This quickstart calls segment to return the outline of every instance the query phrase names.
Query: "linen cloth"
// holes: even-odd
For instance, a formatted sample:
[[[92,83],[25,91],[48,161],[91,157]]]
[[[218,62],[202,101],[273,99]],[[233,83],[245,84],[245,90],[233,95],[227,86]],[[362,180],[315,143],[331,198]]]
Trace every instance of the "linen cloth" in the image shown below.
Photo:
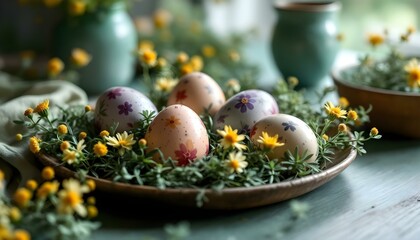
[[[87,104],[88,99],[86,93],[81,89],[72,83],[62,80],[34,81],[25,81],[0,71],[0,168],[5,174],[7,184],[7,188],[14,188],[24,185],[28,179],[39,179],[41,166],[36,160],[33,154],[29,151],[28,144],[29,137],[31,137],[24,126],[18,125],[13,122],[15,120],[24,120],[24,110],[30,107],[34,108],[44,100],[49,99],[51,110],[57,109],[57,106],[64,107],[77,104]],[[22,141],[17,141],[15,137],[18,132],[25,136]]]

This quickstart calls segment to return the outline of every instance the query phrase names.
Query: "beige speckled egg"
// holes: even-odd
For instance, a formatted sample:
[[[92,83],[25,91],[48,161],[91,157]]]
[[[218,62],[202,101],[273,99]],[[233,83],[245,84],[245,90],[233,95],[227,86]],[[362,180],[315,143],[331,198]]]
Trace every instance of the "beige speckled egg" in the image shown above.
[[[157,112],[156,108],[152,102],[144,95],[135,89],[127,87],[112,87],[100,95],[96,102],[95,111],[95,122],[99,130],[110,130],[115,124],[119,124],[115,132],[123,132],[135,128],[139,122],[143,120],[143,117],[140,113],[146,110]]]
[[[315,161],[318,154],[318,145],[316,136],[310,127],[300,119],[294,116],[286,114],[278,114],[266,117],[258,121],[253,128],[250,135],[252,142],[257,145],[261,145],[257,141],[262,134],[263,131],[268,133],[269,136],[278,135],[278,142],[284,143],[284,146],[276,147],[271,153],[267,154],[270,159],[275,159],[273,158],[281,159],[287,150],[293,152],[297,146],[301,156],[307,149],[308,154],[312,154],[312,157],[306,161],[311,162]]]
[[[148,151],[159,148],[163,154],[165,159],[169,157],[177,161],[180,166],[186,165],[197,159],[207,155],[209,150],[209,140],[206,128],[198,115],[191,109],[184,105],[176,104],[169,106],[160,112],[159,112],[150,125],[145,136],[148,146]],[[160,161],[158,154],[154,154],[154,159]]]
[[[186,105],[198,114],[204,113],[206,109],[209,109],[209,113],[213,116],[221,107],[225,102],[225,96],[221,88],[213,78],[206,74],[201,72],[193,72],[182,77],[171,93],[168,99],[167,105],[180,104]]]
[[[223,129],[225,125],[230,125],[233,129],[237,129],[243,133],[248,133],[256,122],[264,117],[278,113],[279,109],[276,101],[273,96],[262,90],[253,89],[240,92],[229,98],[219,111],[214,115],[214,129]]]

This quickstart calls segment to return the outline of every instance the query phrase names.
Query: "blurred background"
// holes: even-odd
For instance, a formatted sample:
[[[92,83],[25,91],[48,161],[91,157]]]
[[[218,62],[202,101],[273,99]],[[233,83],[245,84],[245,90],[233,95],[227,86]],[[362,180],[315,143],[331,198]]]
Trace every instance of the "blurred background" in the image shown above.
[[[420,19],[417,12],[420,7],[420,1],[416,0],[342,0],[342,10],[340,16],[340,28],[345,37],[342,47],[354,49],[364,49],[365,45],[363,40],[367,32],[379,32],[386,28],[391,32],[402,32],[409,25],[420,26]],[[50,39],[51,30],[61,14],[54,9],[35,9],[25,6],[26,0],[12,0],[8,1],[0,1],[0,53],[8,53],[30,49],[47,52]],[[206,24],[216,33],[222,36],[234,32],[254,31],[254,37],[266,41],[270,36],[276,17],[272,4],[276,1],[234,0],[191,0],[191,4],[199,5],[203,11]],[[157,8],[167,5],[169,1],[159,0],[138,0],[130,2],[130,13],[133,18],[151,16]],[[173,4],[184,5],[184,0],[175,0]]]
[[[165,9],[172,15],[188,20],[199,21],[198,25],[220,39],[228,38],[235,35],[241,42],[245,42],[242,57],[260,66],[263,78],[273,80],[278,74],[274,69],[270,49],[270,41],[277,16],[273,6],[274,0],[258,1],[250,0],[133,0],[128,0],[128,10],[139,32],[139,41],[145,39],[154,40],[154,33],[150,23],[158,10]],[[392,35],[398,36],[410,26],[418,29],[420,25],[420,17],[418,13],[420,6],[420,0],[341,0],[342,8],[339,17],[339,31],[343,37],[341,47],[346,50],[357,51],[367,51],[369,46],[366,42],[367,33],[383,33],[385,29]],[[52,33],[56,25],[65,13],[53,8],[32,7],[31,1],[41,2],[41,0],[9,0],[0,2],[0,55],[10,55],[29,50],[34,51],[38,55],[49,55],[53,44]],[[182,50],[191,48],[186,42],[189,36],[187,32],[182,33],[178,31],[172,38],[172,48]],[[413,40],[413,44],[420,41],[417,33]],[[206,39],[210,35],[201,35]]]

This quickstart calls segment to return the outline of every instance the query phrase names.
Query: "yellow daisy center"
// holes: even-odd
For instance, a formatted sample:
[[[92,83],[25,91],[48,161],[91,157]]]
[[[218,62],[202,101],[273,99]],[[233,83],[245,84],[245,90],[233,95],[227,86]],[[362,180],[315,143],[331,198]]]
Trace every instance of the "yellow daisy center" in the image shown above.
[[[81,197],[80,196],[77,192],[73,191],[69,191],[63,200],[65,204],[69,206],[74,207],[81,203],[82,201]]]

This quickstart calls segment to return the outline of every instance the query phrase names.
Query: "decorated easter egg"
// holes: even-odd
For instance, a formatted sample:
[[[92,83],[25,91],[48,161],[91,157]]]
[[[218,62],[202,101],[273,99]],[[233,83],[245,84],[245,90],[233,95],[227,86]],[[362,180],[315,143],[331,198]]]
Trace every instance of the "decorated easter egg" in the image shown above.
[[[184,105],[178,104],[174,104],[159,112],[149,126],[145,136],[149,152],[157,148],[161,151],[165,159],[169,157],[177,161],[180,166],[186,165],[197,159],[207,155],[209,150],[209,140],[206,128],[198,115],[190,108]],[[160,155],[157,153],[153,156],[155,160],[160,161]]]
[[[145,118],[141,114],[144,110],[157,112],[157,110],[153,103],[144,95],[137,90],[127,87],[114,87],[107,90],[99,96],[96,102],[95,111],[95,122],[99,130],[109,130],[117,125],[116,132],[123,132],[135,128],[139,122]]]
[[[236,94],[227,100],[220,110],[214,115],[214,125],[216,129],[223,129],[225,125],[230,125],[233,129],[237,129],[241,132],[249,132],[250,130],[257,121],[267,116],[279,113],[278,106],[274,98],[268,93],[262,90],[246,90]]]
[[[262,143],[258,142],[258,140],[264,138],[263,132],[267,133],[266,137],[274,137],[277,135],[279,143],[284,143],[284,145],[276,147],[266,155],[271,159],[282,159],[286,151],[288,150],[293,153],[296,147],[300,156],[306,151],[313,156],[306,161],[311,162],[315,161],[318,153],[318,145],[316,136],[310,127],[302,120],[294,116],[286,114],[276,114],[274,115],[268,116],[258,121],[253,128],[250,135],[252,141],[256,146],[264,147]]]
[[[213,78],[206,74],[201,72],[193,72],[182,77],[179,82],[172,91],[168,99],[167,105],[178,104],[182,104],[187,106],[200,115],[207,110],[213,116],[221,107],[226,101],[225,96],[220,86],[216,82]]]

